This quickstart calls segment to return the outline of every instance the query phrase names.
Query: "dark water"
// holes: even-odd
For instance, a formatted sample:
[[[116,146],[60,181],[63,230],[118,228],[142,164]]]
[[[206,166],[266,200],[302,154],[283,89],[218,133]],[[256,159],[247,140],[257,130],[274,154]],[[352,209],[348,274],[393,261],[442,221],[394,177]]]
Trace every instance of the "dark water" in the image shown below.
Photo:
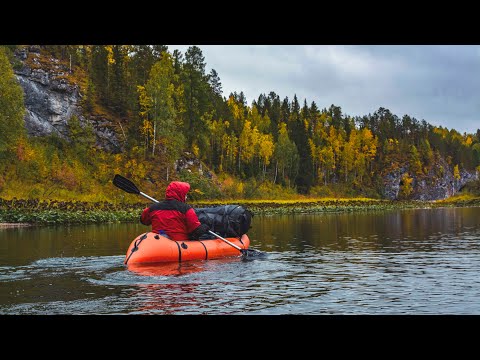
[[[254,217],[250,233],[251,247],[269,253],[265,258],[246,262],[238,258],[191,262],[150,267],[137,272],[127,270],[123,264],[125,252],[132,239],[147,228],[136,224],[119,224],[115,225],[0,229],[0,314],[480,314],[480,208],[456,208],[395,211],[382,213],[331,214]]]

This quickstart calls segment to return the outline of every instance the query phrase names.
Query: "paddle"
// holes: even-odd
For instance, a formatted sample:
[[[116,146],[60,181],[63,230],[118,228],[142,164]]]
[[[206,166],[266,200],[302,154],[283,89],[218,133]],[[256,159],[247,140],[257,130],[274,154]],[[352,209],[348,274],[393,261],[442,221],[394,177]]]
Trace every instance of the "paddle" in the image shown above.
[[[118,174],[116,174],[113,180],[113,184],[117,187],[125,191],[126,192],[143,196],[154,202],[158,203],[159,201],[140,191],[137,187],[133,182]],[[251,249],[243,249],[224,238],[210,230],[208,232],[223,241],[240,251],[244,257],[263,256],[264,253],[257,250]]]

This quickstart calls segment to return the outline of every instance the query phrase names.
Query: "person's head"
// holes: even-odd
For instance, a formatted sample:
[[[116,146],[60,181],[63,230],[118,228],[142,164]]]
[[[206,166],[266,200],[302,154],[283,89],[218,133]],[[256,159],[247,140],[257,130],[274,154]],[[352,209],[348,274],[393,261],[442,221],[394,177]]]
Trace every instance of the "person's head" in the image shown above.
[[[165,195],[165,199],[169,200],[170,199],[174,199],[182,202],[186,202],[187,194],[190,189],[190,184],[186,182],[172,181],[167,187]]]

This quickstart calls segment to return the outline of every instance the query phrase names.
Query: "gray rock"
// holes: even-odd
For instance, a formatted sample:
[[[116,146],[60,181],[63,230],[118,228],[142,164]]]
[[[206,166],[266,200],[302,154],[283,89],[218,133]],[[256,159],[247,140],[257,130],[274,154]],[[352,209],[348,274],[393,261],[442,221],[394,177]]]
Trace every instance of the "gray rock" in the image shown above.
[[[445,199],[456,194],[467,182],[475,180],[477,176],[475,171],[469,172],[464,169],[460,170],[460,179],[455,179],[453,173],[453,166],[449,165],[443,158],[439,158],[431,168],[428,174],[424,177],[420,178],[413,176],[407,164],[398,169],[394,172],[387,174],[384,178],[384,197],[390,200],[394,200],[398,199],[400,187],[400,183],[403,175],[407,172],[413,177],[412,185],[413,190],[410,199],[415,200],[429,201]],[[443,167],[443,175],[439,177],[439,174],[441,174],[440,167]]]
[[[28,51],[32,53],[36,53],[38,54],[40,53],[41,47],[38,45],[31,45],[30,47],[29,45]]]
[[[110,152],[120,152],[121,148],[117,135],[111,128],[111,122],[107,119],[102,119],[102,124],[98,124],[94,119],[86,119],[80,103],[81,96],[78,85],[69,83],[65,77],[66,71],[61,65],[54,65],[49,70],[40,68],[32,69],[27,66],[24,61],[28,58],[29,52],[32,53],[34,64],[40,64],[38,58],[40,51],[40,46],[34,45],[15,53],[18,60],[22,61],[23,66],[15,70],[15,75],[24,91],[24,98],[26,110],[25,121],[27,132],[30,136],[45,136],[55,133],[60,137],[69,140],[67,122],[73,115],[77,115],[82,125],[90,121],[93,125],[97,140],[96,145]],[[54,64],[60,63],[57,59],[51,58],[50,62]]]
[[[28,50],[23,49],[19,51],[18,52],[18,56],[22,61],[23,59],[23,61],[27,59],[28,52],[26,51]]]

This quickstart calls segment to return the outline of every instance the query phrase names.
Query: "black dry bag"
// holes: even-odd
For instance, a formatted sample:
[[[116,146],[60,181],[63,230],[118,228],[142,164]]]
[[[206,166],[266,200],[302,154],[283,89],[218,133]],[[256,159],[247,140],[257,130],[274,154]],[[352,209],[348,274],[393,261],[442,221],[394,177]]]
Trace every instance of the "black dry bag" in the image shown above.
[[[194,208],[200,222],[209,226],[211,231],[212,231],[223,237],[240,237],[250,229],[251,220],[253,215],[249,210],[239,205],[224,205],[222,206],[204,208]]]

